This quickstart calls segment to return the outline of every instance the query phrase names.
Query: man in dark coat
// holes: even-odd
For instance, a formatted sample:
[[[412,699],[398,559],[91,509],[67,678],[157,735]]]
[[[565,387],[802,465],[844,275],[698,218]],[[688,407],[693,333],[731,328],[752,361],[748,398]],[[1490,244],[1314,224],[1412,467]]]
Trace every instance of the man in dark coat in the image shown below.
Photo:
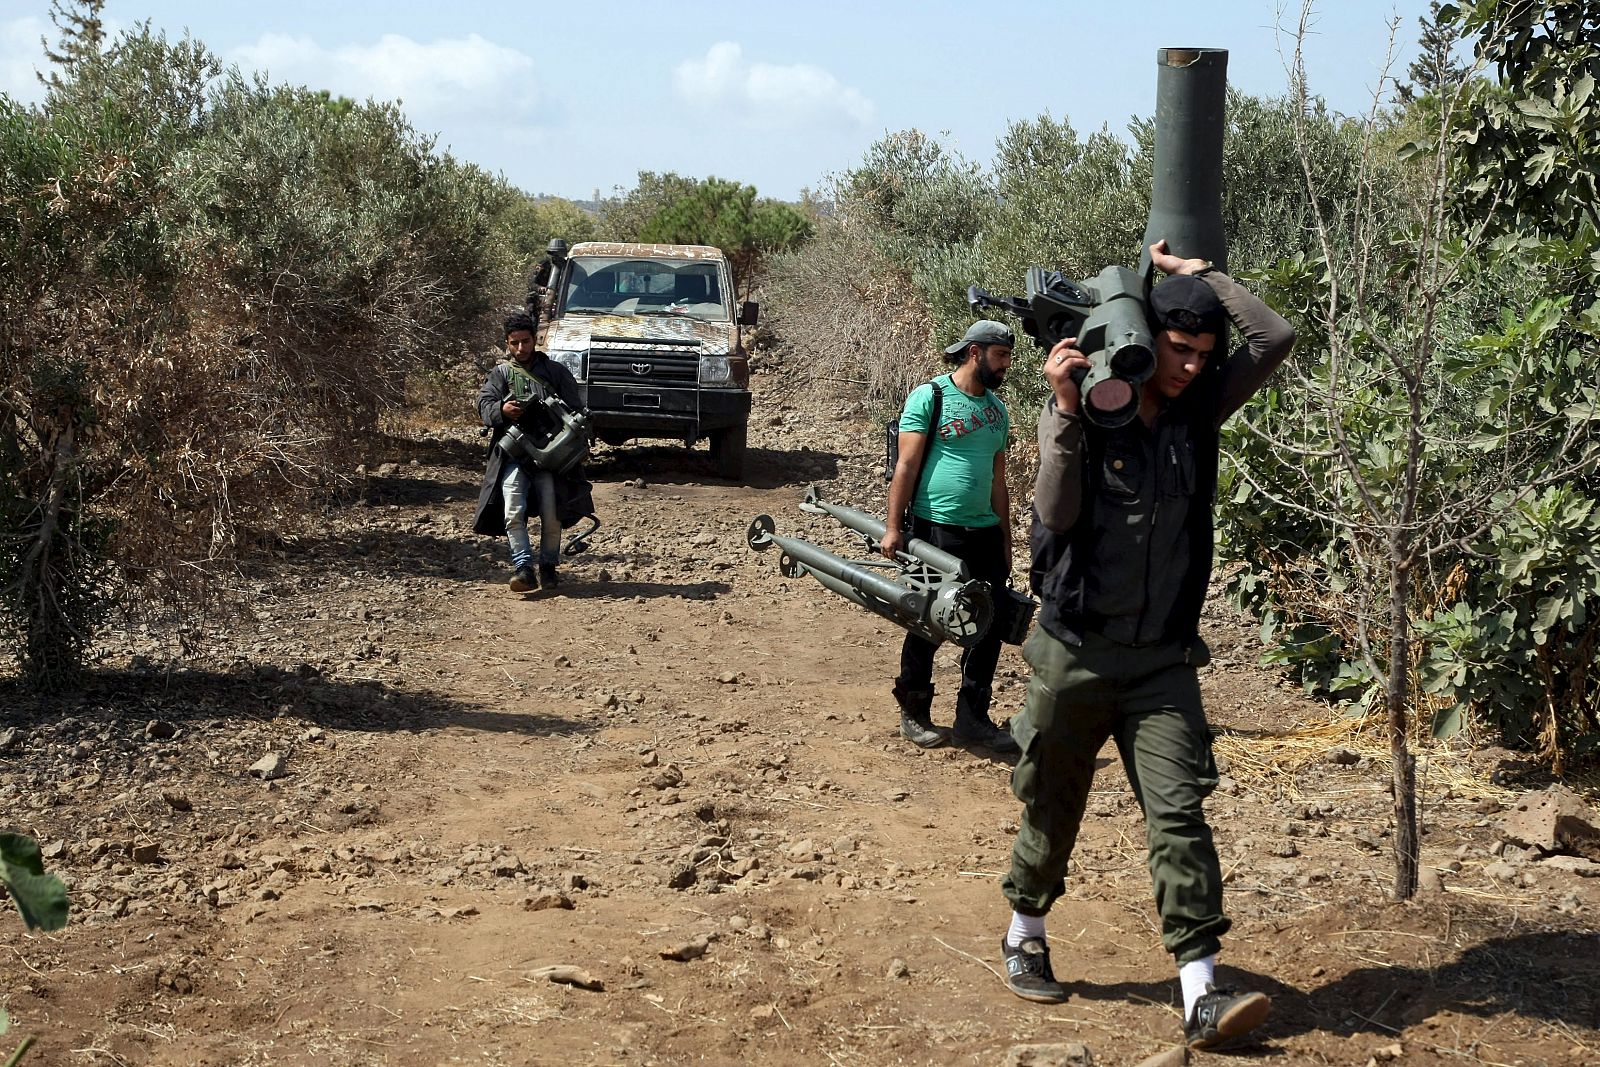
[[[593,511],[592,488],[578,468],[564,475],[525,468],[499,448],[500,437],[527,414],[533,403],[552,393],[574,411],[582,410],[582,400],[571,372],[535,348],[533,319],[520,311],[504,320],[508,360],[493,369],[479,392],[478,407],[481,419],[491,432],[491,447],[474,523],[474,531],[485,536],[508,537],[513,573],[509,587],[520,594],[537,588],[554,589],[559,583],[556,566],[560,558],[560,531]],[[528,532],[529,503],[537,508],[541,529],[536,561]]]

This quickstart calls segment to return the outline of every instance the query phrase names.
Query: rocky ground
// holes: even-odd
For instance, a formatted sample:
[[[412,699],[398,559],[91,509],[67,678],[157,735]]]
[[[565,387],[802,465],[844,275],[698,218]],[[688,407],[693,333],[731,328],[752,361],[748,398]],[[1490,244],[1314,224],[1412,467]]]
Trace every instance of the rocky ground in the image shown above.
[[[364,492],[247,581],[253,614],[215,622],[209,654],[175,669],[161,632],[119,633],[88,692],[54,705],[0,682],[0,805],[8,825],[37,837],[72,890],[73,922],[59,934],[32,934],[0,914],[0,1002],[14,1022],[0,1055],[31,1033],[30,1064],[942,1064],[1183,1062],[1173,969],[1159,947],[1136,805],[1108,748],[1067,892],[1050,921],[1057,973],[1074,984],[1071,1002],[1050,1008],[1014,999],[997,978],[1006,907],[998,889],[1017,815],[1005,763],[957,747],[923,753],[900,742],[888,693],[900,632],[745,547],[745,527],[760,512],[789,532],[850,552],[842,531],[795,508],[808,485],[868,510],[882,510],[881,434],[870,414],[769,366],[760,377],[748,485],[715,480],[703,445],[602,449],[590,469],[605,526],[557,594],[509,595],[500,545],[469,534],[483,445],[467,426],[398,431],[372,460]],[[1600,1061],[1599,887],[1585,809],[1516,814],[1519,797],[1544,785],[1510,754],[1428,749],[1422,766],[1425,890],[1412,904],[1392,904],[1387,747],[1260,669],[1251,628],[1215,607],[1205,630],[1217,655],[1203,677],[1226,779],[1211,802],[1235,922],[1222,976],[1274,997],[1271,1020],[1236,1056],[1284,1064],[1593,1064]],[[997,680],[997,718],[1020,706],[1027,668],[1008,647]],[[954,687],[935,706],[948,722]]]

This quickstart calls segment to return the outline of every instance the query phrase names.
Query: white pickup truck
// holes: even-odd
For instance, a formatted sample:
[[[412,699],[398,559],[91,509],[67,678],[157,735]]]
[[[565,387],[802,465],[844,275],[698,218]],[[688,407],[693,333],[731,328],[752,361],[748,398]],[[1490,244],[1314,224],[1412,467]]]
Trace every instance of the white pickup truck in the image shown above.
[[[558,278],[550,281],[557,293],[555,309],[543,339],[550,358],[565,365],[578,381],[596,437],[612,445],[636,438],[673,438],[689,445],[708,437],[717,475],[732,479],[743,477],[751,399],[748,364],[739,327],[757,322],[757,304],[746,301],[735,314],[731,271],[724,253],[710,246],[587,242],[573,246]]]

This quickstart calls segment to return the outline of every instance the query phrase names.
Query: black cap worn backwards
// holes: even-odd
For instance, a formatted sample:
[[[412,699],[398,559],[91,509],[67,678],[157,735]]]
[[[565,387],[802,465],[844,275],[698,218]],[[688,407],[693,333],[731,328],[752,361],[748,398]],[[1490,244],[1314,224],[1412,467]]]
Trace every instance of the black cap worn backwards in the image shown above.
[[[1199,278],[1186,275],[1176,275],[1168,278],[1151,290],[1149,305],[1152,324],[1159,329],[1174,329],[1191,334],[1210,333],[1219,336],[1226,322],[1226,311],[1209,284]]]

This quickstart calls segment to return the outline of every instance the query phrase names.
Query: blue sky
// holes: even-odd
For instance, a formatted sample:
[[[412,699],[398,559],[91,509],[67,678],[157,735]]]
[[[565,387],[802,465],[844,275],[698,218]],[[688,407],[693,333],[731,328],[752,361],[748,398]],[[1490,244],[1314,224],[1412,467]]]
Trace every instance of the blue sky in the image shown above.
[[[1007,123],[1048,113],[1069,119],[1081,135],[1153,111],[1155,50],[1163,46],[1228,48],[1230,82],[1247,92],[1276,96],[1288,85],[1277,25],[1292,30],[1300,5],[1269,0],[1147,0],[1143,3],[1025,2],[812,2],[805,4],[551,0],[468,0],[428,5],[295,0],[266,4],[183,0],[108,0],[104,15],[115,29],[146,19],[175,38],[187,30],[231,64],[349,96],[401,99],[411,120],[461,157],[498,171],[526,190],[583,199],[630,185],[643,169],[741,180],[770,196],[789,198],[859,161],[865,148],[888,131],[916,128],[933,133],[970,158],[987,163]],[[1401,19],[1393,73],[1402,76],[1416,50],[1417,18],[1427,12],[1427,0],[1321,0],[1305,47],[1311,88],[1339,112],[1364,113],[1379,82],[1392,18]],[[49,0],[0,0],[0,90],[29,101],[40,96],[32,71],[42,61],[39,36],[49,32]]]

